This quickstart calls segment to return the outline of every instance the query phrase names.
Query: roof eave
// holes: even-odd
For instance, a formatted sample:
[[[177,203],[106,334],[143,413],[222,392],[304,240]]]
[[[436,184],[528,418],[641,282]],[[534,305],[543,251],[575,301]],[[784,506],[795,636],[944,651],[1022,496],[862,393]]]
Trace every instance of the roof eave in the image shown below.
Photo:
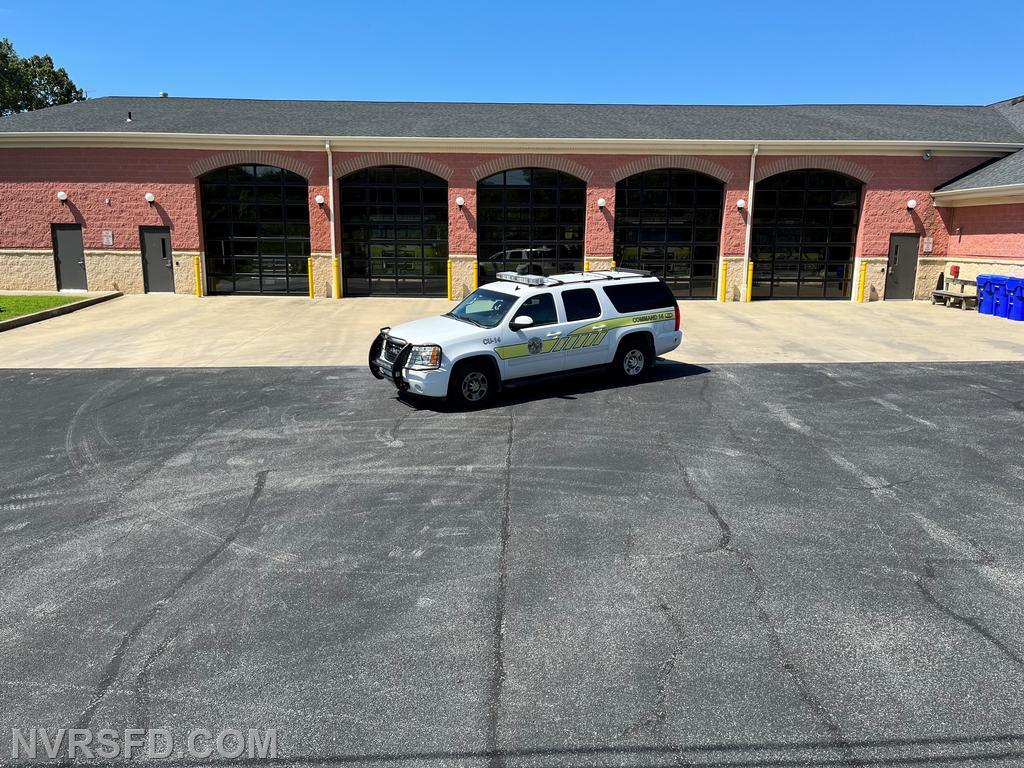
[[[264,148],[320,151],[328,139],[335,151],[498,152],[518,152],[656,154],[700,153],[747,155],[757,143],[762,154],[793,154],[912,155],[928,150],[943,155],[999,156],[1024,148],[1024,138],[1020,142],[832,140],[689,139],[541,138],[406,137],[390,136],[303,136],[137,132],[56,132],[20,131],[0,133],[0,147],[134,147],[208,149]]]
[[[932,196],[935,207],[959,207],[1024,203],[1024,183],[979,187],[933,192]]]

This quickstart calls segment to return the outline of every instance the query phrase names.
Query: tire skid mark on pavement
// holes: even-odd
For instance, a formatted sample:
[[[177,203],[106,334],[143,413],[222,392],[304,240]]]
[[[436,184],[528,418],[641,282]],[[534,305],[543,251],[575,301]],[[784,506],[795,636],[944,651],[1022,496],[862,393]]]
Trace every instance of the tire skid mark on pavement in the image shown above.
[[[88,727],[95,712],[117,684],[125,657],[139,636],[187,586],[200,577],[204,572],[232,543],[252,516],[263,493],[270,470],[262,470],[257,473],[253,489],[249,496],[242,514],[235,523],[232,531],[222,539],[221,543],[198,561],[183,575],[124,633],[114,649],[104,669],[103,674],[88,703],[77,719],[75,727],[84,729]]]

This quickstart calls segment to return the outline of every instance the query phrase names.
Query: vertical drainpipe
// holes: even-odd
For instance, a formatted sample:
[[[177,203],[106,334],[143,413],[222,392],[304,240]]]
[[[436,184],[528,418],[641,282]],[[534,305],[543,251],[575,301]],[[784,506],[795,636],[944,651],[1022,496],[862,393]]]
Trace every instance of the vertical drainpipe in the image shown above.
[[[750,301],[750,296],[746,295],[748,282],[747,277],[750,268],[751,258],[752,226],[754,203],[754,195],[756,160],[759,150],[759,145],[754,143],[750,159],[748,192],[746,208],[746,214],[747,218],[745,236],[743,269],[742,276],[744,301]]]
[[[327,159],[329,189],[328,202],[329,209],[328,214],[330,225],[331,267],[332,271],[332,294],[335,299],[341,298],[341,287],[339,283],[339,272],[337,263],[338,257],[336,244],[335,205],[335,189],[333,167],[333,156],[330,141],[325,139],[325,147]]]

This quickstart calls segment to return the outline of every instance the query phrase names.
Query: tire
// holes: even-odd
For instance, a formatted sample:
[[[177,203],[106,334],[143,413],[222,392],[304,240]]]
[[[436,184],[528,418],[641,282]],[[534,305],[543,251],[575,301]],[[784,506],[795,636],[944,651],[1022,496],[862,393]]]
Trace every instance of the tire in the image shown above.
[[[625,382],[631,382],[643,380],[650,373],[654,363],[654,351],[649,340],[640,336],[632,336],[622,341],[618,347],[613,365],[613,373],[618,380]]]
[[[498,380],[494,368],[486,363],[470,361],[455,368],[450,379],[448,393],[448,399],[452,403],[465,408],[480,408],[491,402],[497,393],[498,387]]]

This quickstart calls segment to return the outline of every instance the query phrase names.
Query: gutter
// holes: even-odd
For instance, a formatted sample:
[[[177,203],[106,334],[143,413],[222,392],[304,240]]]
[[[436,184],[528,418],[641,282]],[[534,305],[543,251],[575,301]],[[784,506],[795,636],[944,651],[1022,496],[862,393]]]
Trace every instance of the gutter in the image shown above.
[[[915,155],[927,149],[938,155],[1001,156],[1024,148],[1024,142],[914,141],[835,140],[817,141],[800,140],[766,141],[755,139],[736,140],[583,138],[578,137],[529,138],[351,136],[250,135],[149,132],[28,132],[0,131],[0,147],[140,147],[230,149],[287,149],[316,152],[322,150],[325,140],[347,151],[488,152],[538,151],[543,152],[649,154],[699,153],[747,155],[753,143],[758,143],[765,154],[794,155],[804,154]]]
[[[955,190],[939,191],[931,193],[935,206],[939,207],[950,206],[959,202],[981,204],[988,200],[998,200],[1002,198],[1012,198],[1013,203],[1018,198],[1024,197],[1024,183],[968,188]]]

